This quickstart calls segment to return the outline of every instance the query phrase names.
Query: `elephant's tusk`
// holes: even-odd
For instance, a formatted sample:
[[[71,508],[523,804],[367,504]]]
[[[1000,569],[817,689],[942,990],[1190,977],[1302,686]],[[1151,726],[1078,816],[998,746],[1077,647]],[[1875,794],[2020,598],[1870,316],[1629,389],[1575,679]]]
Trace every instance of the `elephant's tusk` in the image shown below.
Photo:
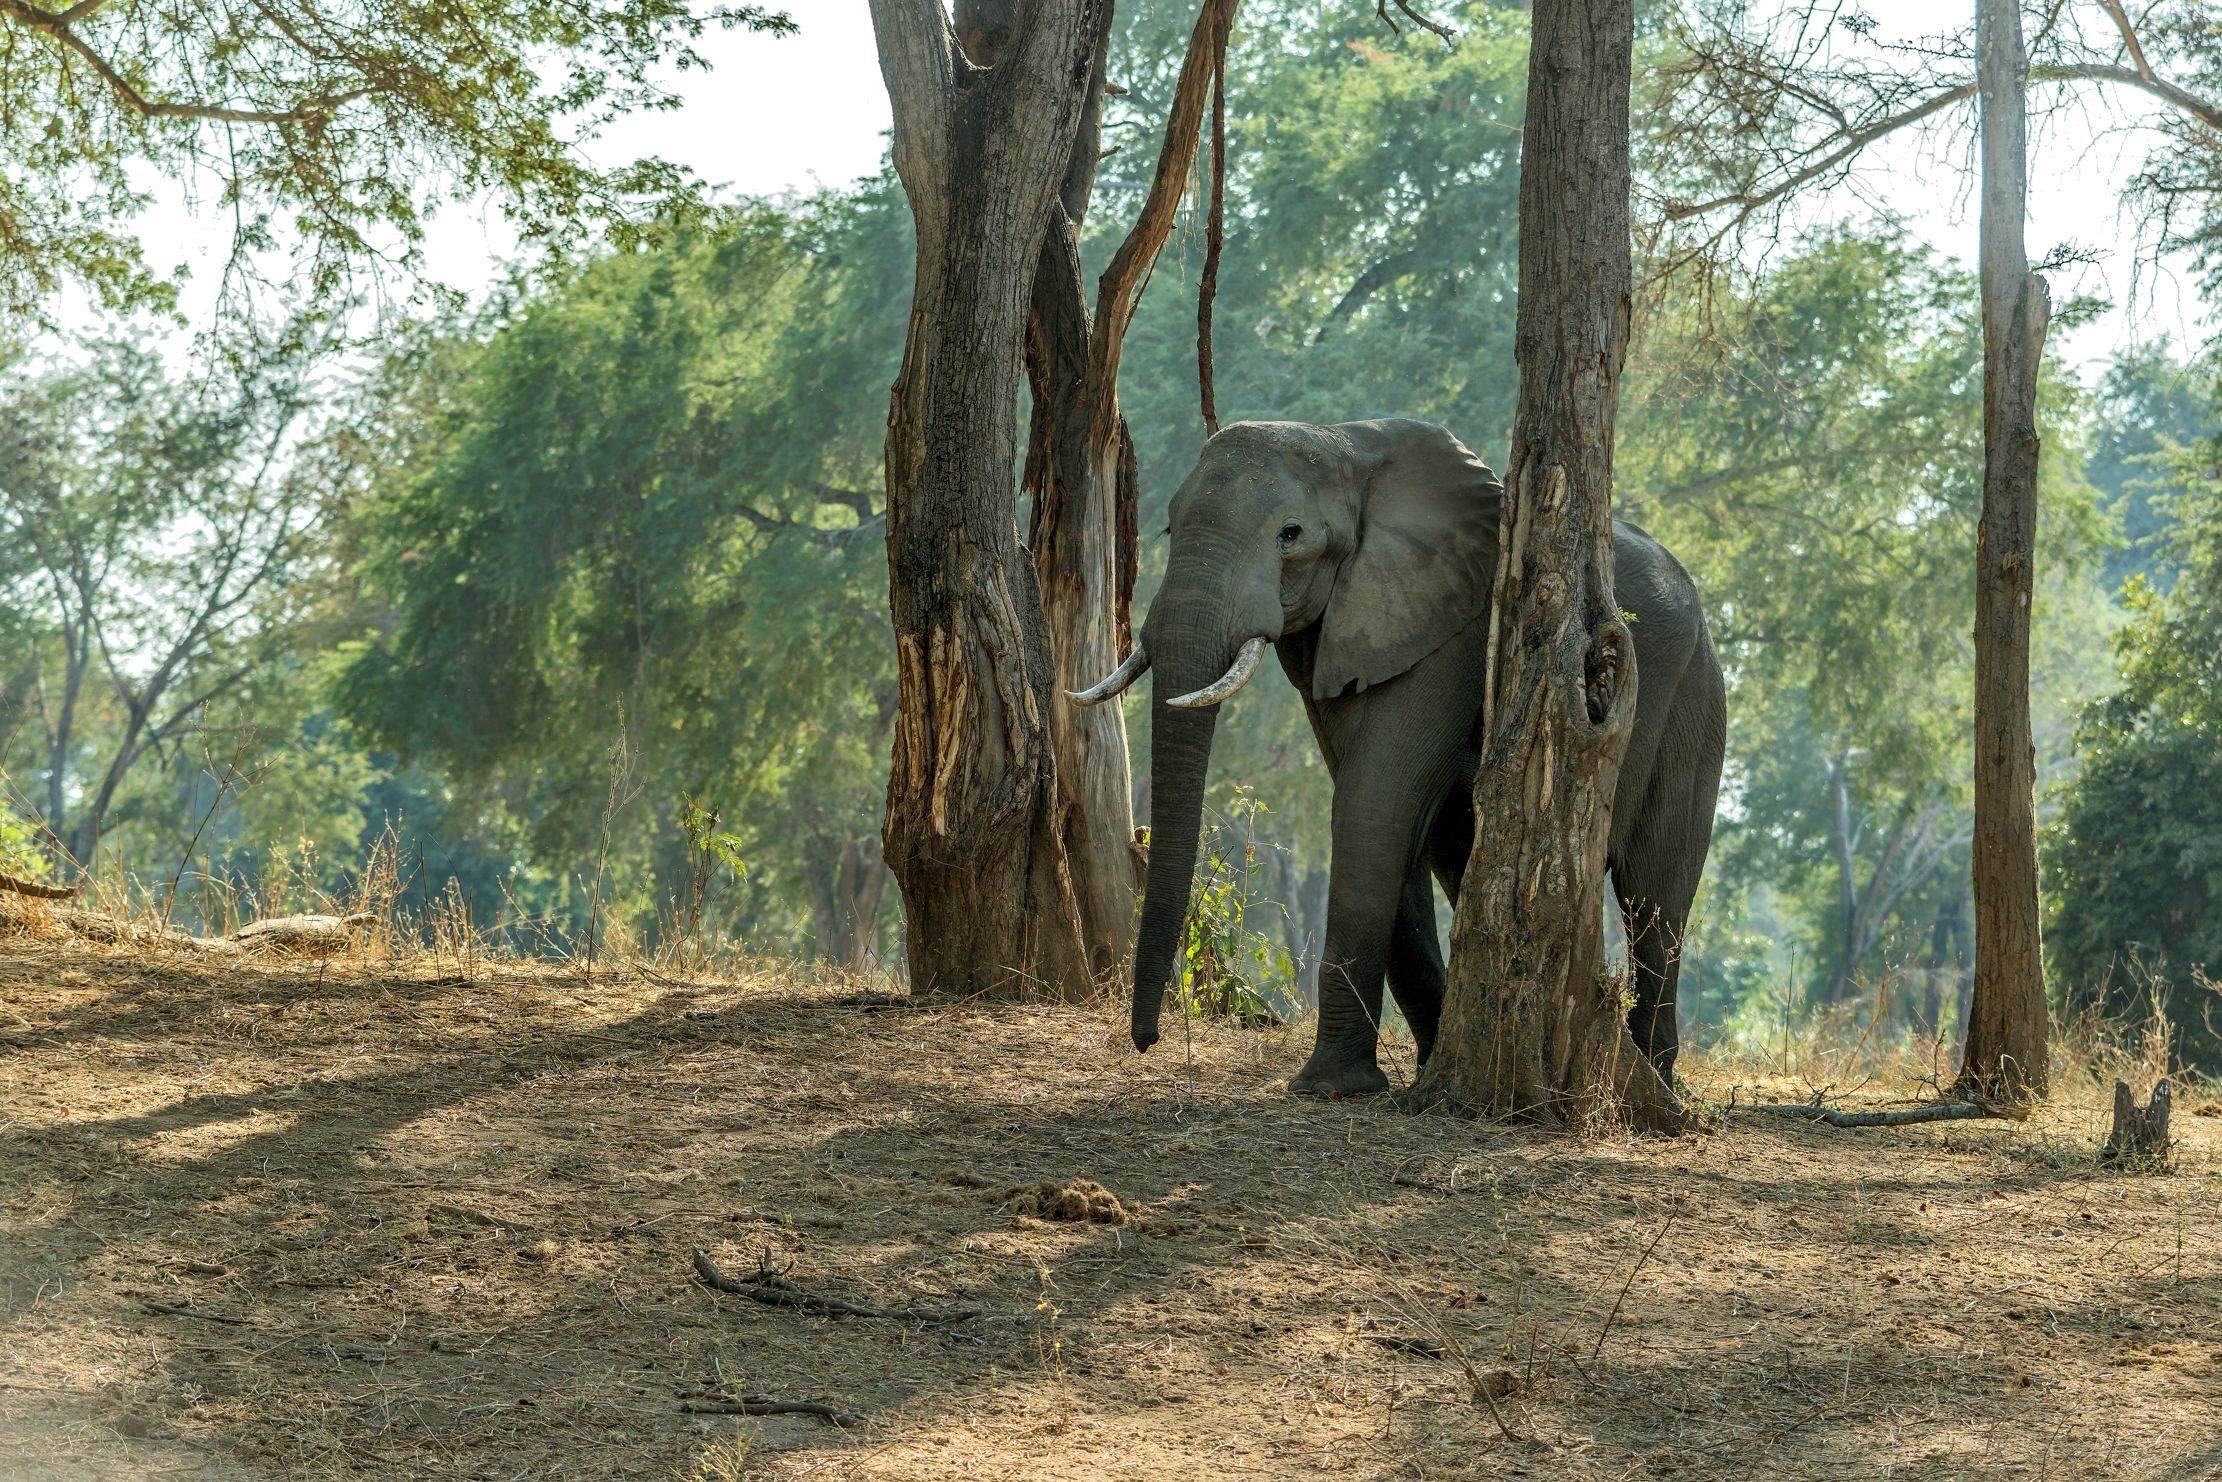
[[[1129,687],[1149,668],[1150,662],[1145,648],[1139,642],[1111,674],[1088,689],[1077,691],[1066,691],[1067,698],[1076,705],[1085,707],[1099,704],[1120,694]]]
[[[1167,700],[1168,705],[1179,708],[1205,708],[1219,704],[1244,686],[1257,670],[1268,640],[1261,636],[1252,638],[1245,642],[1228,671],[1214,684],[1204,689]]]

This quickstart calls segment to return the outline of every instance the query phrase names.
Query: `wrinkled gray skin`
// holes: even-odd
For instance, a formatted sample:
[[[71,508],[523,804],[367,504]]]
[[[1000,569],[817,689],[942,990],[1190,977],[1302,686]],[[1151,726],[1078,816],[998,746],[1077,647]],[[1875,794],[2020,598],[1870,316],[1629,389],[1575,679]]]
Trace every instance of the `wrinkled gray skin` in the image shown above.
[[[1334,786],[1331,879],[1315,1049],[1291,1089],[1316,1096],[1364,1095],[1387,1089],[1376,1055],[1384,976],[1426,1059],[1433,1045],[1445,983],[1429,873],[1454,902],[1473,840],[1472,794],[1502,491],[1497,477],[1442,427],[1405,419],[1338,424],[1241,423],[1218,433],[1172,501],[1170,564],[1142,630],[1153,685],[1152,846],[1137,944],[1132,1030],[1138,1049],[1153,1045],[1192,884],[1200,815],[1217,709],[1173,709],[1166,702],[1219,681],[1249,637],[1273,639],[1283,670],[1301,692]],[[1723,679],[1691,580],[1670,554],[1634,526],[1614,524],[1616,600],[1635,615],[1638,709],[1615,796],[1607,863],[1633,949],[1632,1037],[1669,1079],[1676,1055],[1676,952],[1708,849],[1726,730]]]

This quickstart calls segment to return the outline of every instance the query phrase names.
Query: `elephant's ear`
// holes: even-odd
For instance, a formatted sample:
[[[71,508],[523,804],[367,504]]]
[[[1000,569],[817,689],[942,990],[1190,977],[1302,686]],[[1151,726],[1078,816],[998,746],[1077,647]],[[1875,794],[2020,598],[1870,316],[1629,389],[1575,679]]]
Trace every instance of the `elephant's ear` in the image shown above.
[[[1311,689],[1315,699],[1332,697],[1354,684],[1361,690],[1403,673],[1487,611],[1492,593],[1503,487],[1496,475],[1448,431],[1434,424],[1402,419],[1341,424],[1336,430],[1351,439],[1361,470],[1372,468],[1361,495],[1355,548],[1342,567],[1322,620]]]

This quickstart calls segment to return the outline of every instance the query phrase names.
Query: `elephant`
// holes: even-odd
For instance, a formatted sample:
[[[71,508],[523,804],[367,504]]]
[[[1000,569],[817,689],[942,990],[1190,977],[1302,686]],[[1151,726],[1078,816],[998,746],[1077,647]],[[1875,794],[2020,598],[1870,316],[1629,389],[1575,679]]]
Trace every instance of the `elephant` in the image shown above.
[[[1324,426],[1292,422],[1232,423],[1212,437],[1172,500],[1168,567],[1136,644],[1109,677],[1069,699],[1101,704],[1152,672],[1152,836],[1134,954],[1131,1035],[1139,1051],[1157,1042],[1162,1001],[1187,910],[1217,708],[1251,679],[1269,642],[1302,699],[1333,785],[1330,885],[1314,1049],[1290,1089],[1328,1099],[1387,1091],[1377,1053],[1384,975],[1425,1062],[1435,1040],[1445,983],[1430,874],[1454,904],[1474,839],[1473,793],[1503,490],[1497,476],[1446,429],[1420,420],[1382,419]],[[1614,521],[1615,592],[1631,623],[1637,666],[1636,712],[1614,797],[1606,861],[1632,950],[1631,1036],[1670,1084],[1678,1046],[1676,1003],[1679,945],[1710,843],[1726,730],[1723,676],[1693,582],[1671,553],[1634,525]]]

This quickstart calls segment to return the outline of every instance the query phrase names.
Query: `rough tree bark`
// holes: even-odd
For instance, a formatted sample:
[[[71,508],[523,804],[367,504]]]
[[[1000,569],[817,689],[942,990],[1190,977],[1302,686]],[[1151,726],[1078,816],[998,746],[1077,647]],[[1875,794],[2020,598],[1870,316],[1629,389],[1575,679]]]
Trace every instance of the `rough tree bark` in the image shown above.
[[[940,0],[870,0],[876,42],[893,109],[893,157],[916,224],[916,280],[902,366],[892,393],[886,452],[890,578],[899,690],[883,847],[907,908],[906,953],[915,994],[1036,993],[1068,998],[1088,991],[1092,977],[1060,823],[1063,800],[1050,730],[1056,674],[1035,566],[1022,555],[1015,521],[1016,397],[1032,287],[1045,232],[1072,154],[1107,0],[959,0],[953,30]]]
[[[2014,0],[1977,0],[1978,77],[1982,101],[1982,185],[1980,267],[1984,345],[1985,474],[1976,573],[1973,889],[1976,924],[1975,971],[1959,1088],[1997,1102],[2043,1098],[2048,1081],[2048,1021],[2040,950],[2034,802],[2034,751],[2028,698],[2031,608],[2039,451],[2034,404],[2050,302],[2045,281],[2029,270],[2024,239],[2026,204],[2026,65],[2019,10]]]
[[[1603,977],[1602,888],[1611,799],[1633,721],[1636,678],[1633,644],[1613,593],[1610,520],[1613,436],[1631,304],[1629,119],[1633,18],[1630,0],[1535,0],[1520,202],[1520,273],[1516,341],[1519,387],[1494,599],[1476,804],[1483,819],[1455,915],[1445,1007],[1436,1046],[1411,1092],[1414,1105],[1562,1122],[1623,1115],[1646,1127],[1679,1126],[1681,1107],[1625,1031],[1623,1006]]]
[[[1130,608],[1137,566],[1137,466],[1116,390],[1123,343],[1154,263],[1169,238],[1199,145],[1201,120],[1213,71],[1213,27],[1223,36],[1236,0],[1204,0],[1178,83],[1152,187],[1133,225],[1101,277],[1092,316],[1085,301],[1078,243],[1100,149],[1099,119],[1110,7],[1099,17],[1083,112],[1033,281],[1025,360],[1034,395],[1025,484],[1033,499],[1030,540],[1060,683],[1070,690],[1092,685],[1124,659],[1131,642]],[[1140,862],[1134,840],[1131,775],[1122,709],[1117,705],[1082,707],[1058,702],[1050,715],[1060,780],[1059,831],[1070,867],[1090,969],[1099,976],[1115,972],[1131,948]]]

